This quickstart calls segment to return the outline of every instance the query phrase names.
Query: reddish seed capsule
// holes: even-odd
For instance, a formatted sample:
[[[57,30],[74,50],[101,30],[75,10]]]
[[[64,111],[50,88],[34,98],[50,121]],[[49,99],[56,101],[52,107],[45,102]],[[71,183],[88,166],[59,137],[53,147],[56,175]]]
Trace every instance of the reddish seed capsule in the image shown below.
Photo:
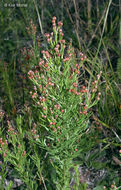
[[[80,71],[77,71],[77,74],[80,74]]]
[[[2,138],[0,138],[0,142],[2,142]]]
[[[112,184],[111,187],[112,188],[115,186]]]
[[[76,95],[80,95],[80,93],[78,92],[76,92]]]
[[[42,50],[42,54],[45,54],[45,52],[46,51]]]
[[[59,29],[59,32],[62,33],[62,29]]]
[[[48,38],[49,38],[50,35],[47,33],[46,32],[44,36]]]
[[[65,43],[65,40],[63,38],[60,42],[63,44]]]
[[[55,24],[55,20],[52,20],[52,24]]]
[[[83,114],[86,115],[87,115],[87,111],[83,111]]]
[[[75,83],[72,84],[74,85],[72,86],[77,87],[77,84]]]
[[[47,63],[43,66],[48,67],[48,63]]]
[[[75,92],[75,90],[73,89],[70,91]]]
[[[54,128],[53,131],[56,132],[57,132],[56,128]]]
[[[63,60],[64,62],[69,61],[69,57],[68,57]]]
[[[57,47],[55,48],[54,49],[57,54],[59,51]]]
[[[23,156],[27,155],[26,154],[26,151],[24,151],[22,155]]]
[[[58,104],[58,109],[60,109],[60,106]]]
[[[92,89],[93,94],[95,91],[95,89]]]
[[[60,20],[58,23],[58,27],[59,25],[60,27],[64,25],[63,24]]]
[[[53,16],[53,20],[56,20],[56,18],[57,17]]]
[[[64,33],[61,33],[62,38],[64,35]]]
[[[59,48],[59,44],[58,45],[57,43],[56,48]]]
[[[69,79],[72,79],[72,76],[69,76]]]
[[[55,22],[54,24],[53,22],[53,28],[57,27],[56,26]]]
[[[84,106],[84,110],[88,109],[87,108],[87,106]]]
[[[5,153],[4,152],[3,157],[6,157],[8,155]]]
[[[79,150],[76,148],[75,151],[76,152]]]
[[[50,42],[50,40],[52,39],[48,38],[47,41]]]

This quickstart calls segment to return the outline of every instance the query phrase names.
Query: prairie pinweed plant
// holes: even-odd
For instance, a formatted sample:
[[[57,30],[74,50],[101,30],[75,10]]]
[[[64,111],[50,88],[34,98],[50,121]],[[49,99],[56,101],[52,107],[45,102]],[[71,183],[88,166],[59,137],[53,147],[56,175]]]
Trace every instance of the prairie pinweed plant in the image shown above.
[[[64,35],[62,31],[62,22],[58,22],[56,25],[56,17],[53,17],[52,23],[53,27],[53,32],[50,34],[46,33],[45,36],[47,39],[48,44],[48,48],[42,51],[42,57],[33,69],[28,72],[29,79],[33,82],[33,89],[30,93],[34,103],[33,114],[37,117],[36,127],[32,128],[31,132],[29,134],[29,139],[30,140],[32,147],[34,143],[39,151],[39,149],[43,152],[46,163],[47,161],[51,165],[50,178],[55,186],[56,189],[65,189],[69,188],[70,176],[69,169],[75,165],[74,159],[75,159],[82,153],[80,152],[88,151],[89,148],[95,144],[90,138],[90,128],[89,119],[91,115],[91,107],[97,104],[100,95],[97,91],[99,81],[101,72],[98,76],[91,87],[87,84],[79,86],[78,79],[80,73],[80,69],[83,65],[87,58],[83,53],[80,53],[80,57],[77,57],[72,46],[72,41],[68,45],[65,41],[63,37]],[[35,160],[37,164],[38,156]],[[88,144],[86,143],[88,140]]]

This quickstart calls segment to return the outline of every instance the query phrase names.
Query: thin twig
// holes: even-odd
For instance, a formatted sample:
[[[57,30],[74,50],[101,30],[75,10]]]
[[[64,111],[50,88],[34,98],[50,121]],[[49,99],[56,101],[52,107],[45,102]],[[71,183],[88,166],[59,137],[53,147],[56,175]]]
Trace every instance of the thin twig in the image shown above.
[[[91,33],[92,31],[92,27],[91,14],[91,0],[89,0],[87,1],[88,11],[88,29]]]
[[[96,59],[99,52],[101,45],[104,32],[106,24],[109,11],[110,6],[112,2],[112,0],[109,0],[109,2],[106,13],[104,22],[102,31],[100,40],[97,51],[95,58],[96,56]]]
[[[94,32],[92,35],[92,36],[88,44],[87,49],[89,47],[92,42],[92,40],[93,40],[98,29],[104,17],[106,11],[106,7],[105,10],[104,10],[101,18],[100,19]]]
[[[72,24],[74,24],[74,22],[71,15],[67,6],[66,1],[64,1],[66,8],[67,13]]]
[[[118,139],[121,143],[121,140],[118,135],[114,130],[113,128],[112,131]]]
[[[44,179],[42,175],[43,174],[39,174],[41,175],[41,177],[45,190],[47,190],[47,188],[45,184]]]
[[[81,49],[80,39],[79,34],[79,19],[78,21],[79,16],[77,8],[76,1],[74,0],[73,1],[75,12],[76,17],[75,15],[76,19],[76,24],[75,31],[77,38],[79,46],[79,49]]]
[[[40,28],[42,35],[44,34],[41,20],[38,8],[36,3],[35,0],[33,0],[37,14],[39,22]]]

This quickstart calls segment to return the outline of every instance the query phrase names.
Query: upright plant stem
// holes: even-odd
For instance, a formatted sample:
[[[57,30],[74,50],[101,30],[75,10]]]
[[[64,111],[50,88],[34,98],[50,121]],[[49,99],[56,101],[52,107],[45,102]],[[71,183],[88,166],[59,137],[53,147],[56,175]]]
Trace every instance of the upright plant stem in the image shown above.
[[[92,42],[93,39],[95,38],[96,34],[97,31],[105,15],[106,10],[105,8],[99,21],[100,22],[98,22],[94,32],[93,33],[91,38],[88,43],[87,48],[89,47]]]
[[[76,21],[75,32],[77,37],[79,48],[80,50],[81,48],[80,40],[79,33],[79,16],[77,8],[76,2],[77,1],[73,0],[74,8],[75,9]]]
[[[35,0],[33,0],[37,14],[39,22],[40,28],[42,35],[44,34],[41,20],[38,8],[36,3]]]
[[[121,0],[119,0],[119,10],[120,14],[119,23],[119,43],[121,49]]]
[[[89,0],[87,1],[88,5],[88,29],[91,33],[92,28],[91,25],[92,27],[91,22],[91,0]]]
[[[63,14],[64,4],[64,0],[61,0],[61,19],[63,23]]]
[[[99,18],[99,0],[97,0],[97,18]]]
[[[112,2],[112,0],[109,0],[109,2],[106,13],[103,26],[102,32],[100,40],[97,51],[95,58],[97,58],[101,45],[104,32],[105,28],[108,15],[110,6]]]
[[[44,5],[44,1],[43,0],[39,1],[41,2],[41,8],[42,6],[41,15],[41,19],[43,23],[44,15],[44,11],[43,7]]]

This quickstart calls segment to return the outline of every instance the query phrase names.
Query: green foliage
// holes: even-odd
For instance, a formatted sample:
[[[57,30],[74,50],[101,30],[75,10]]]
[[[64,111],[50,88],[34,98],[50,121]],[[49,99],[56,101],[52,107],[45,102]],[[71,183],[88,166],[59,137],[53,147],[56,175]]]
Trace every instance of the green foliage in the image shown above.
[[[117,73],[120,80],[121,78],[121,58],[119,58],[117,64]]]
[[[53,35],[46,34],[48,42],[48,49],[42,51],[43,59],[37,56],[36,42],[33,41],[33,54],[31,54],[32,59],[35,66],[28,73],[29,78],[33,84],[33,88],[30,93],[33,99],[32,114],[34,113],[33,120],[36,123],[32,123],[30,118],[29,125],[25,125],[28,129],[27,131],[24,126],[24,118],[20,115],[16,119],[13,125],[8,119],[8,123],[7,136],[1,137],[1,155],[4,163],[11,165],[15,171],[17,177],[21,179],[27,189],[37,189],[40,187],[52,186],[52,189],[69,189],[71,177],[70,168],[75,168],[77,188],[86,189],[86,185],[79,184],[78,165],[75,167],[76,161],[73,162],[80,154],[89,151],[96,143],[90,138],[91,132],[88,135],[87,130],[90,130],[89,124],[89,120],[91,113],[91,108],[97,104],[99,95],[97,89],[97,87],[100,76],[98,75],[96,80],[93,85],[88,84],[78,87],[78,78],[80,66],[84,64],[86,57],[80,52],[80,58],[77,58],[71,43],[67,44],[63,38],[62,28],[61,30],[62,23],[58,21],[58,27],[55,22],[56,17],[53,17]],[[35,39],[36,29],[31,21],[33,40]],[[85,145],[88,139],[89,144]],[[47,167],[49,172],[47,174]],[[50,178],[52,182],[49,182]]]
[[[85,136],[86,131],[88,128],[89,119],[90,115],[90,108],[96,104],[97,100],[95,99],[95,95],[97,91],[95,85],[98,85],[99,75],[96,82],[94,86],[88,86],[93,91],[88,90],[84,85],[79,92],[77,89],[78,74],[80,73],[79,69],[83,62],[78,63],[71,43],[66,45],[61,28],[62,24],[63,23],[59,22],[57,27],[55,21],[57,17],[53,17],[53,33],[44,35],[47,37],[48,43],[48,50],[42,51],[43,57],[33,71],[31,69],[28,73],[29,77],[33,84],[34,88],[30,93],[34,102],[36,111],[37,121],[36,131],[37,129],[36,143],[37,147],[48,153],[48,158],[52,166],[55,170],[56,174],[56,180],[52,178],[57,190],[62,188],[64,189],[69,188],[69,183],[70,179],[69,174],[69,168],[73,166],[73,159],[77,157],[82,152],[88,150],[88,146],[83,148],[86,141]],[[35,142],[30,132],[29,136],[32,145]],[[84,60],[85,56],[81,53],[80,59]],[[89,140],[88,136],[87,134],[88,142]],[[66,46],[67,52],[65,49]],[[37,158],[36,161],[37,164]]]
[[[0,72],[2,77],[1,80],[1,84],[2,82],[1,87],[1,91],[5,96],[6,94],[6,100],[3,101],[5,101],[7,105],[6,108],[8,112],[14,108],[14,104],[13,91],[13,85],[12,87],[13,83],[11,82],[10,75],[10,74],[8,70],[7,64],[6,62],[2,63],[4,62],[0,62]],[[8,104],[9,101],[9,106]],[[8,98],[8,102],[7,100]]]

